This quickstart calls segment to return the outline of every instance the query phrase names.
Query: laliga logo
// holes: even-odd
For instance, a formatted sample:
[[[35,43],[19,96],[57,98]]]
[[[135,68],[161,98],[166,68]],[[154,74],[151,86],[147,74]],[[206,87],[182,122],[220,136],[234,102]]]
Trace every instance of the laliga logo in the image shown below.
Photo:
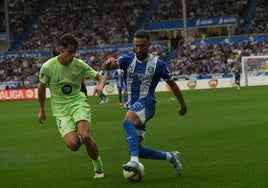
[[[208,83],[208,85],[212,88],[216,88],[218,84],[218,80],[216,79],[211,79]]]
[[[189,89],[195,89],[196,85],[197,87],[197,82],[194,80],[192,80],[188,82],[187,85]]]
[[[112,85],[106,85],[105,90],[108,94],[112,94],[114,91],[114,86]]]

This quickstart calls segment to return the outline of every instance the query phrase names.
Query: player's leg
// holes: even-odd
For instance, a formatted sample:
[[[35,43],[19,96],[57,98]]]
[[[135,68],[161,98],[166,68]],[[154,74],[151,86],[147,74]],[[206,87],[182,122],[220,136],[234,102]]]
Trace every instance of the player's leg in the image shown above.
[[[174,151],[170,152],[160,151],[156,149],[150,148],[151,147],[140,146],[139,151],[139,157],[141,158],[157,160],[166,160],[170,162],[174,167],[176,170],[178,175],[181,176],[182,172],[182,166],[179,160],[179,155],[181,154],[177,151]]]
[[[97,145],[90,133],[90,123],[87,121],[82,120],[77,123],[78,131],[80,135],[82,143],[85,145],[86,149],[88,154],[92,160],[94,168],[95,174],[94,178],[99,178],[104,177],[103,168],[103,164],[99,154],[98,146]]]
[[[130,156],[130,161],[122,166],[124,170],[129,171],[133,171],[136,173],[140,173],[139,164],[139,160],[138,156],[139,146],[138,136],[136,130],[134,122],[133,124],[133,119],[139,117],[134,117],[137,115],[132,111],[128,111],[126,117],[131,118],[131,120],[129,119],[125,119],[123,122],[123,126],[125,134],[125,137],[128,145],[128,149]]]
[[[73,151],[77,151],[80,147],[82,144],[79,137],[75,131],[73,131],[68,133],[63,137],[63,139],[64,141],[67,146]]]
[[[118,97],[119,103],[122,103],[122,87],[117,86],[118,92]]]
[[[121,91],[124,104],[124,107],[127,108],[128,106],[128,100],[127,93],[127,89],[125,85],[123,85],[122,88],[122,93]]]
[[[73,115],[73,121],[77,123],[77,126],[78,132],[80,136],[81,141],[85,146],[88,154],[92,160],[94,168],[95,174],[94,178],[100,178],[104,177],[103,168],[103,164],[100,156],[98,147],[91,134],[90,133],[90,129],[91,115],[90,108],[86,102],[84,105],[82,105],[78,108],[75,111]]]
[[[139,173],[139,164],[138,166],[139,160],[139,139],[138,134],[136,129],[141,126],[145,124],[145,122],[152,118],[155,112],[155,103],[154,101],[146,100],[140,100],[131,105],[125,117],[123,124],[125,135],[126,140],[127,140],[130,157],[130,162],[126,163],[128,164],[123,165],[123,169],[129,171],[134,171],[135,173]]]
[[[238,76],[235,77],[235,82],[237,86],[237,89],[240,89],[240,77]]]
[[[88,121],[81,120],[77,124],[78,129],[81,139],[82,142],[85,146],[88,154],[92,160],[94,168],[95,174],[94,178],[100,178],[104,177],[103,168],[103,164],[101,159],[99,153],[98,147],[96,143],[92,137],[90,133],[90,125]]]
[[[103,104],[104,102],[104,95],[102,94],[99,95],[100,99],[100,104]]]
[[[239,90],[240,88],[240,75],[239,75],[237,80],[238,88]]]
[[[71,117],[69,116],[64,116],[60,117],[56,117],[57,126],[60,133],[62,137],[65,144],[73,151],[77,151],[80,147],[82,143],[81,142],[79,137],[76,132],[76,126],[74,122],[73,122]]]
[[[136,129],[139,139],[139,158],[151,159],[156,160],[166,160],[170,162],[175,168],[177,172],[177,173],[180,177],[182,173],[182,166],[179,161],[179,152],[177,151],[168,152],[164,151],[160,151],[156,149],[144,146],[142,146],[142,141],[144,140],[146,131],[146,127],[145,124],[142,126],[136,127]],[[148,112],[147,115],[148,113],[147,117],[150,117]],[[151,115],[152,117],[152,114]]]
[[[105,103],[108,103],[109,101],[109,97],[107,95],[103,94],[105,99]]]
[[[119,107],[122,108],[124,107],[123,98],[122,91],[122,87],[118,87],[120,86],[116,87],[118,88],[118,97],[119,103]]]
[[[98,158],[99,154],[97,145],[94,140],[90,134],[90,125],[88,121],[82,120],[77,123],[78,130],[81,140],[81,141],[86,147],[87,152],[90,157],[94,160],[96,160]]]

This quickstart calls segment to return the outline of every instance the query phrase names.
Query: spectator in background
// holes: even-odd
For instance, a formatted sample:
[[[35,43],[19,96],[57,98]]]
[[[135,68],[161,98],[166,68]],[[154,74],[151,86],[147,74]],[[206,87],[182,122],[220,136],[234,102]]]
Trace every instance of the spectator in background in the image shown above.
[[[113,73],[112,79],[113,77],[116,81],[118,91],[118,95],[119,103],[120,108],[124,108],[126,106],[127,102],[126,90],[126,86],[124,80],[124,71],[121,69],[116,69]]]
[[[100,103],[98,104],[101,104],[108,103],[109,99],[109,97],[103,93],[102,92],[99,96],[100,98]],[[103,70],[100,66],[95,66],[95,70],[97,70],[98,71],[100,75],[104,76],[106,78],[107,76],[107,72]]]
[[[237,87],[238,91],[240,88],[240,82],[241,74],[242,70],[241,72],[241,66],[238,62],[234,62],[233,72],[234,74],[235,83]]]

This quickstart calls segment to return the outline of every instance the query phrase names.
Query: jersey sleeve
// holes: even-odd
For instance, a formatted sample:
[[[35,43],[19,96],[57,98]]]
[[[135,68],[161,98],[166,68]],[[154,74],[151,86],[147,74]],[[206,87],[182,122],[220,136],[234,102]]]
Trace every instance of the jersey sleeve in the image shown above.
[[[49,70],[47,64],[49,63],[44,63],[40,70],[39,77],[39,81],[42,83],[47,85],[49,82]]]
[[[166,63],[160,60],[158,60],[159,68],[160,77],[164,80],[167,81],[167,80],[171,80],[173,79],[172,74],[168,67]]]
[[[85,63],[84,67],[85,71],[85,78],[94,79],[95,79],[96,76],[98,72],[96,71],[91,67]]]
[[[121,69],[126,70],[130,63],[131,63],[135,56],[135,54],[131,53],[127,54],[123,54],[125,55],[119,57],[117,60],[118,64]]]

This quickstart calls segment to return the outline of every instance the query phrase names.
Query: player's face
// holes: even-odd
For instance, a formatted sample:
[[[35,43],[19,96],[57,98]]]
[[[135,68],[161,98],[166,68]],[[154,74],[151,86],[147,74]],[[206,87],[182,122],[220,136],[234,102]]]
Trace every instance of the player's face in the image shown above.
[[[148,56],[148,52],[150,44],[150,42],[145,38],[134,38],[134,48],[136,53],[137,59],[141,61],[145,60]]]
[[[63,64],[69,64],[71,61],[72,63],[72,61],[76,54],[77,49],[73,46],[72,45],[68,45],[68,47],[60,47],[60,63]]]

